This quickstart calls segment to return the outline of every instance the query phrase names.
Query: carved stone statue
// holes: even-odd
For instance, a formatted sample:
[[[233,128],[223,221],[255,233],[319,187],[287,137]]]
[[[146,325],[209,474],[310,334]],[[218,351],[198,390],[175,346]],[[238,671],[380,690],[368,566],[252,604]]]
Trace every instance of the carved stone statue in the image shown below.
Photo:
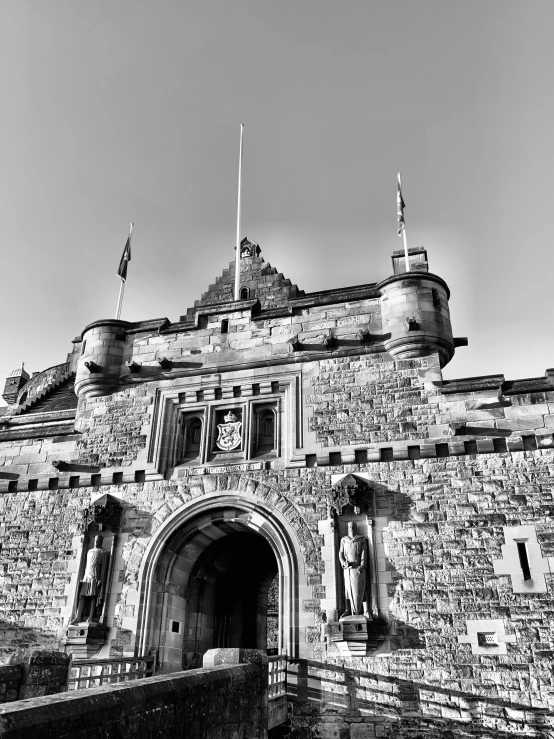
[[[339,559],[344,572],[345,592],[347,602],[345,611],[341,617],[353,615],[363,615],[367,618],[372,618],[368,607],[369,589],[368,567],[369,563],[367,537],[358,534],[355,522],[348,522],[348,535],[341,538],[339,553]]]
[[[109,553],[102,548],[102,536],[95,536],[94,547],[88,551],[83,579],[81,580],[77,612],[72,624],[81,622],[85,616],[88,623],[94,622],[96,616],[100,617],[101,608],[106,595]]]

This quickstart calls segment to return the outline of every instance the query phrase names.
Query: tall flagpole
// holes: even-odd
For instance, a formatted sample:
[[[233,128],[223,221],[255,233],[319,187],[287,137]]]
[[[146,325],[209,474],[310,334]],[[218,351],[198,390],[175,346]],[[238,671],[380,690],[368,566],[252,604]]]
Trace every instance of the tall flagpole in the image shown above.
[[[126,279],[124,280],[121,276],[121,282],[118,300],[116,314],[116,320],[120,319],[123,298]],[[132,235],[133,226],[135,225],[131,221],[128,239],[129,248],[130,247]]]
[[[125,282],[124,280],[121,280],[121,282],[119,294],[117,307],[115,319],[118,320],[120,319],[124,290]]]
[[[237,214],[236,248],[235,280],[234,295],[234,300],[238,301],[240,297],[240,243],[241,221],[241,193],[242,171],[242,162],[243,132],[244,126],[241,122],[240,127],[239,163],[238,178],[238,191]]]
[[[404,225],[403,232],[403,239],[405,255],[406,265],[406,271],[408,272],[410,271],[410,267],[408,251],[407,243],[406,230],[405,226]]]
[[[404,215],[404,210],[405,204],[403,200],[401,178],[400,172],[398,172],[397,179],[397,213],[399,226],[398,235],[402,234],[404,247],[406,266],[406,272],[410,272],[409,256],[408,252],[406,231]]]

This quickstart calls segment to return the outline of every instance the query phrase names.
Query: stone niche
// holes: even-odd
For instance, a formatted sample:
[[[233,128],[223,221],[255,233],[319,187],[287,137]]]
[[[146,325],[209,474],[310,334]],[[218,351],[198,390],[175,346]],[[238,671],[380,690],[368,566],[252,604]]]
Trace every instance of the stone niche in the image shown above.
[[[363,656],[379,647],[383,642],[386,629],[379,615],[377,574],[378,568],[376,555],[374,530],[375,508],[374,492],[368,479],[358,474],[332,475],[332,496],[329,503],[328,520],[320,524],[320,531],[325,535],[326,571],[333,578],[334,592],[325,602],[326,609],[322,614],[322,639],[330,652],[336,650],[341,656]]]
[[[70,621],[62,645],[66,653],[70,653],[77,659],[87,659],[97,654],[106,645],[107,631],[107,609],[122,511],[121,502],[113,496],[107,494],[95,500],[83,513],[81,528],[81,548],[77,584]]]

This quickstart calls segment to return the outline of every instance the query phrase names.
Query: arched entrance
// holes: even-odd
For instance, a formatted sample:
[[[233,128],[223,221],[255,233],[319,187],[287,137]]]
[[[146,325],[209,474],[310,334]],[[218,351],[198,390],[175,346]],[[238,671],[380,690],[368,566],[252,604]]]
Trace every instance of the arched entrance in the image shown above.
[[[198,665],[202,654],[212,647],[241,647],[268,650],[268,628],[267,618],[269,589],[278,574],[277,560],[267,540],[259,534],[246,531],[227,534],[207,547],[197,560],[190,574],[185,591],[186,608],[184,634],[184,657],[187,665]],[[278,646],[272,642],[270,629],[269,641],[270,648]]]
[[[162,673],[201,665],[203,654],[212,647],[249,647],[296,655],[298,640],[298,621],[297,606],[298,570],[297,553],[300,549],[288,524],[280,512],[236,495],[219,493],[206,495],[183,506],[172,514],[157,531],[146,552],[140,573],[142,588],[137,634],[138,649],[143,654],[154,648],[158,653]]]

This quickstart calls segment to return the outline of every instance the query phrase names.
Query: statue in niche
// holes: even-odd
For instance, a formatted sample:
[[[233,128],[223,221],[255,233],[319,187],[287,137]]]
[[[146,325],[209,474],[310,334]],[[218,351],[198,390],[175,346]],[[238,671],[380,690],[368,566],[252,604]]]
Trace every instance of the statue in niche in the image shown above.
[[[92,623],[100,620],[102,605],[105,599],[107,583],[109,553],[102,546],[102,536],[96,536],[94,540],[94,546],[87,552],[86,563],[83,578],[80,584],[79,598],[76,615],[71,624],[82,623],[85,618],[87,623]]]
[[[339,560],[343,569],[344,573],[346,604],[346,609],[341,618],[353,615],[362,615],[369,619],[372,618],[368,605],[369,594],[368,579],[368,544],[367,537],[357,534],[356,523],[351,521],[348,525],[348,535],[341,538],[339,553]]]

